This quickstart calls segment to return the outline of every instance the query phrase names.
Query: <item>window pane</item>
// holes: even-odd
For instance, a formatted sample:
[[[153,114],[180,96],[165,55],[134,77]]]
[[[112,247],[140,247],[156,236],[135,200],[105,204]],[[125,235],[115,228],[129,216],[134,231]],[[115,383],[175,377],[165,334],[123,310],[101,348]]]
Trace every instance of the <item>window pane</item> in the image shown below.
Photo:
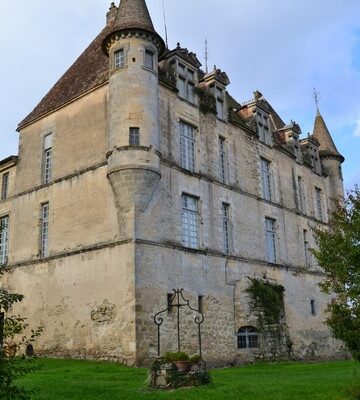
[[[140,129],[136,127],[131,127],[133,128],[129,128],[129,145],[132,146],[139,146],[140,144]]]
[[[230,247],[230,234],[229,229],[230,231],[229,216],[229,205],[224,203],[222,205],[223,231],[223,240],[224,252],[229,255]]]
[[[194,136],[195,136],[193,127],[187,124],[180,122],[180,137],[181,163],[182,167],[188,170],[193,171],[195,170],[195,143]]]
[[[146,67],[150,69],[154,69],[154,53],[148,50],[145,50],[145,67]]]
[[[179,76],[178,83],[179,96],[185,99],[186,99],[186,80],[180,77]]]
[[[52,148],[49,148],[44,151],[44,159],[43,174],[44,172],[43,179],[44,183],[46,184],[50,182],[52,177]]]
[[[120,49],[114,53],[114,64],[115,68],[123,68],[125,65],[125,54],[124,49]]]
[[[320,188],[315,188],[316,197],[316,201],[317,217],[322,220],[323,219],[322,206],[322,202],[321,198],[322,196],[322,192]]]
[[[262,189],[262,194],[264,199],[271,201],[272,197],[271,192],[271,179],[270,168],[270,164],[267,160],[261,159],[261,169]]]
[[[198,248],[198,237],[197,226],[198,224],[197,199],[191,196],[183,195],[182,198],[182,235],[183,245],[187,247],[194,248]]]
[[[9,217],[7,216],[5,217],[0,218],[0,265],[3,265],[7,263],[8,255],[8,244],[9,224]]]
[[[270,262],[275,263],[276,261],[276,246],[275,225],[275,221],[271,219],[267,218],[265,219],[266,241],[267,260]]]
[[[7,198],[8,196],[8,189],[9,177],[9,173],[4,173],[2,176],[2,181],[1,196],[1,200],[3,200]]]
[[[48,255],[48,243],[49,223],[49,203],[46,203],[42,205],[41,214],[41,244],[40,253],[41,257],[47,257]]]

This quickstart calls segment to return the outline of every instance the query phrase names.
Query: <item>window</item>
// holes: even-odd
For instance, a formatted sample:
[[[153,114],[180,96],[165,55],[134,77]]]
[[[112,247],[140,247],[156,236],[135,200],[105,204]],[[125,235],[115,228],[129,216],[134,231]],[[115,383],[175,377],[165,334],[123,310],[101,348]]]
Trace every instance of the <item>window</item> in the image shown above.
[[[154,58],[154,52],[153,52],[149,50],[145,50],[145,56],[144,63],[145,67],[153,70],[155,69],[154,63],[155,65]]]
[[[270,162],[264,159],[261,159],[261,172],[262,188],[262,192],[263,198],[270,201],[272,200],[271,179],[271,171]]]
[[[223,120],[224,118],[224,101],[223,90],[220,88],[216,87],[215,90],[216,108],[217,113],[217,117]]]
[[[263,113],[258,110],[256,115],[258,131],[259,137],[261,141],[267,144],[271,143],[270,137],[269,116]]]
[[[220,137],[219,138],[219,150],[220,170],[220,179],[222,183],[225,183],[226,181],[226,143],[224,138]]]
[[[203,311],[203,297],[204,296],[200,295],[198,297],[198,309],[200,313],[203,313],[204,309]]]
[[[48,256],[49,254],[48,246],[49,230],[49,203],[44,203],[41,207],[41,234],[40,241],[41,239],[40,246],[40,256],[43,258]]]
[[[237,335],[238,341],[238,348],[241,349],[251,349],[258,348],[259,346],[259,336],[258,331],[255,327],[247,326],[249,327],[244,327],[240,328]]]
[[[139,146],[140,144],[140,129],[137,127],[133,127],[129,128],[129,145],[132,146]]]
[[[195,92],[194,94],[195,86],[195,72],[189,68],[179,63],[178,66],[178,88],[180,97],[187,100],[192,103],[195,103]]]
[[[223,249],[226,254],[229,254],[230,250],[230,233],[229,212],[229,205],[225,203],[222,203],[222,210],[223,230]]]
[[[307,266],[311,266],[311,256],[308,239],[308,234],[307,230],[304,229],[303,232],[304,251],[305,259],[305,265]]]
[[[9,217],[7,216],[3,216],[5,217],[0,218],[0,265],[4,265],[7,264],[8,258],[8,245],[9,225]]]
[[[316,314],[315,300],[311,300],[310,303],[310,311],[312,316],[315,316]]]
[[[198,248],[198,199],[191,196],[186,195],[182,195],[182,241],[184,246],[191,248]]]
[[[195,129],[191,126],[185,123],[180,122],[180,137],[181,159],[181,166],[186,169],[190,171],[195,171]]]
[[[9,177],[9,173],[5,173],[2,175],[2,179],[1,196],[1,200],[3,200],[7,198],[8,196],[8,191]]]
[[[339,166],[339,177],[342,181],[343,179],[342,168],[340,164]]]
[[[52,176],[52,134],[45,135],[44,142],[43,165],[43,183],[47,184],[51,182]]]
[[[125,53],[124,49],[120,49],[114,52],[114,65],[115,69],[124,68],[125,66]]]
[[[317,218],[321,220],[323,219],[322,204],[322,198],[321,200],[322,194],[322,190],[319,188],[315,187],[316,205],[316,214]]]
[[[303,178],[299,176],[298,179],[298,196],[299,206],[299,210],[301,213],[305,213],[306,211],[306,206],[305,191]]]
[[[267,260],[272,263],[276,263],[276,241],[275,224],[275,220],[266,217],[265,222],[266,240],[266,244]]]

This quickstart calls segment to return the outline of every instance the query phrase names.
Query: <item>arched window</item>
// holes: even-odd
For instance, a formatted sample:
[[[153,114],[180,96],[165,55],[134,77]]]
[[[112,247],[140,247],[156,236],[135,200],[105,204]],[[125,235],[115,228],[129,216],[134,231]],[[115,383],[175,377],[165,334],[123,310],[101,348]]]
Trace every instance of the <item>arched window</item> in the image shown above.
[[[258,348],[259,346],[259,337],[258,330],[254,327],[250,326],[246,326],[239,329],[237,336],[238,338],[238,348],[241,349],[245,349],[250,348],[248,349]]]

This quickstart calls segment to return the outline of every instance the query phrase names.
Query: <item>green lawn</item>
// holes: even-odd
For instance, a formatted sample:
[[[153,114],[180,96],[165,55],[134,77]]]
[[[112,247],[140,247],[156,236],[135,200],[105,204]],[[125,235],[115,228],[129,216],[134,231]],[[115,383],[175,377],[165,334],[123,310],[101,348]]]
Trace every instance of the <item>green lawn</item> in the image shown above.
[[[39,360],[41,369],[21,380],[21,384],[30,389],[39,388],[39,393],[33,399],[50,400],[130,400],[138,399],[159,400],[163,399],[178,400],[204,399],[209,400],[235,399],[244,400],[321,400],[347,399],[344,389],[354,383],[354,376],[355,362],[343,362],[316,364],[298,364],[294,363],[264,364],[235,368],[229,368],[212,371],[213,383],[207,387],[179,390],[168,392],[153,391],[146,388],[147,369],[128,368],[119,364],[83,361],[57,360]]]

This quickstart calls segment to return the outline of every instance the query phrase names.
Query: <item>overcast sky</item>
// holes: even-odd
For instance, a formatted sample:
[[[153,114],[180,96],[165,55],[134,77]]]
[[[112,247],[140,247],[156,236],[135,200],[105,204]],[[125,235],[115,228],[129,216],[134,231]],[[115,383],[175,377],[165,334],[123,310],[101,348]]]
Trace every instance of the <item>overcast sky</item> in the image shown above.
[[[209,63],[211,67],[215,64],[229,75],[231,82],[229,92],[240,102],[251,99],[253,90],[259,89],[287,123],[291,118],[299,123],[304,135],[312,129],[315,113],[315,107],[312,96],[313,86],[321,93],[320,109],[340,151],[346,158],[344,169],[345,184],[349,188],[360,180],[360,0],[261,0],[253,1],[231,0],[165,0],[170,47],[175,47],[177,42],[198,54],[200,61],[204,60],[204,40],[208,38],[210,54]],[[110,1],[102,0],[64,0],[60,1],[38,0],[14,1],[0,0],[0,46],[2,54],[0,66],[0,159],[17,153],[18,137],[15,131],[17,125],[34,107],[100,31],[105,23],[105,17]],[[164,29],[161,0],[147,0],[156,29],[164,37]]]

